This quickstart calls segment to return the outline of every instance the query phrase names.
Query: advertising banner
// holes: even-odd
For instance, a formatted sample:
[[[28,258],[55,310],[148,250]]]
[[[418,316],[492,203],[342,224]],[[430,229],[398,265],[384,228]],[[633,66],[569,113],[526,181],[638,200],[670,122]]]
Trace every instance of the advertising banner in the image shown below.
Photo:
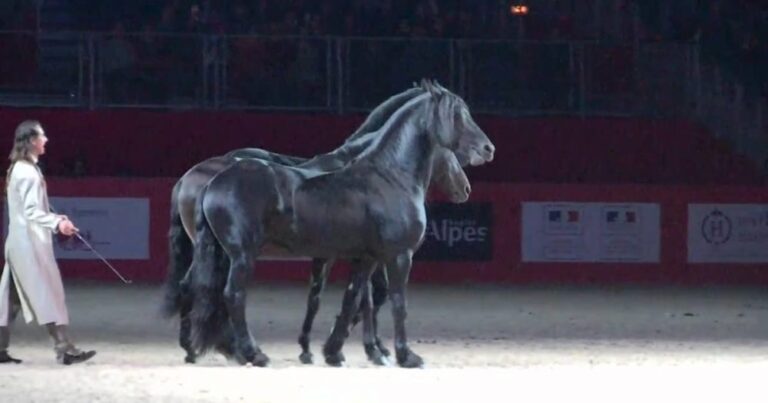
[[[688,263],[762,263],[768,262],[768,204],[688,204]]]
[[[108,259],[146,260],[150,258],[149,251],[149,198],[118,198],[50,197],[51,208],[57,213],[67,215],[80,230],[80,235],[101,254]],[[99,258],[77,237],[67,237],[54,235],[54,253],[58,259],[73,259],[96,260]],[[6,207],[4,211],[3,231],[4,239],[7,235],[8,212]]]
[[[522,261],[529,262],[660,262],[660,209],[657,203],[584,203],[562,202],[522,202]]]
[[[489,261],[493,258],[492,239],[492,203],[466,203],[462,204],[444,203],[430,203],[427,207],[427,215],[428,219],[424,242],[414,258],[420,260],[447,261]]]

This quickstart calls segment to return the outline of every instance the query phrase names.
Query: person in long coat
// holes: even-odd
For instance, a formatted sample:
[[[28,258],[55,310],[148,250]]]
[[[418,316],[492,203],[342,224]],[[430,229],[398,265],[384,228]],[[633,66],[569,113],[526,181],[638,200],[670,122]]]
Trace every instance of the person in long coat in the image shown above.
[[[39,121],[24,121],[16,129],[13,148],[9,157],[11,161],[6,180],[6,192],[9,218],[7,238],[5,244],[5,264],[0,282],[0,363],[21,362],[8,354],[10,334],[8,326],[18,310],[15,303],[19,302],[27,324],[33,321],[45,326],[53,341],[57,362],[67,365],[86,361],[95,355],[95,351],[83,351],[75,347],[68,337],[69,318],[61,276],[54,255],[52,239],[54,232],[69,236],[76,234],[77,229],[68,217],[51,212],[44,178],[37,164],[39,157],[45,153],[45,146],[48,140]]]

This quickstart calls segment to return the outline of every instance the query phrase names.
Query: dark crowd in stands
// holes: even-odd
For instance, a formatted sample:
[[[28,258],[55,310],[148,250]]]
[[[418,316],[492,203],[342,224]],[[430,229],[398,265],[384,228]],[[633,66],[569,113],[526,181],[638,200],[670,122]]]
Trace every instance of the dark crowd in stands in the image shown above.
[[[111,0],[49,0],[43,6],[70,9],[69,15],[57,26],[40,26],[42,30],[106,31],[119,30],[129,32],[244,34],[279,35],[453,38],[521,38],[535,40],[580,40],[627,41],[636,38],[642,41],[701,41],[704,54],[722,64],[753,87],[766,94],[765,72],[768,68],[768,1],[757,0],[482,0]],[[7,30],[37,28],[35,0],[2,0],[0,4],[0,29]],[[512,15],[510,6],[515,4],[527,4],[529,12],[526,16]],[[632,20],[635,14],[641,17],[638,25]]]
[[[522,33],[528,39],[589,39],[594,38],[623,39],[617,31],[632,31],[632,21],[627,19],[636,7],[643,20],[641,40],[691,40],[708,33],[722,35],[721,40],[739,46],[759,46],[765,39],[768,2],[761,0],[460,0],[109,0],[47,0],[44,5],[70,9],[70,17],[63,26],[42,28],[99,31],[109,30],[118,22],[122,22],[128,31],[140,31],[148,27],[159,32],[188,33],[295,35],[385,36],[457,38],[493,38],[516,37]],[[0,29],[20,29],[34,27],[36,0],[3,0],[0,4]],[[529,13],[523,17],[513,15],[510,7],[516,4],[528,5]],[[596,19],[601,19],[604,26],[596,26]],[[607,26],[610,18],[618,27]]]

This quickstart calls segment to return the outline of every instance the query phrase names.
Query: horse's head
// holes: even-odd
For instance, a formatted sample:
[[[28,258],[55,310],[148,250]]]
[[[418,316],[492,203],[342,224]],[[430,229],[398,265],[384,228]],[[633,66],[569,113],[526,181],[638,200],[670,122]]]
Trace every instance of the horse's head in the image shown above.
[[[436,83],[424,80],[421,85],[432,97],[434,108],[431,117],[432,128],[437,137],[439,144],[454,151],[462,167],[468,165],[477,166],[493,160],[495,147],[488,137],[475,122],[470,113],[468,107],[462,98]]]
[[[441,191],[448,196],[453,203],[462,203],[467,201],[471,191],[471,187],[468,179],[453,151],[443,147],[439,147],[433,157],[433,168],[432,181],[437,184]]]

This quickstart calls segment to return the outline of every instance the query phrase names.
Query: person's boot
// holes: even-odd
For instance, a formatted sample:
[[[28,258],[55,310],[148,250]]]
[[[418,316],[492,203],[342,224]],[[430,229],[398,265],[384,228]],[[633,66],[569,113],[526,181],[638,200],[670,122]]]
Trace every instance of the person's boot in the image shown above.
[[[0,364],[9,363],[13,363],[18,364],[22,362],[22,360],[14,358],[8,354],[7,350],[9,346],[10,342],[10,329],[6,326],[0,326]]]
[[[77,348],[69,341],[67,329],[68,329],[66,325],[56,325],[51,323],[46,325],[48,331],[54,342],[54,350],[56,353],[56,359],[59,364],[68,365],[84,362],[96,355],[96,351],[83,351]]]

